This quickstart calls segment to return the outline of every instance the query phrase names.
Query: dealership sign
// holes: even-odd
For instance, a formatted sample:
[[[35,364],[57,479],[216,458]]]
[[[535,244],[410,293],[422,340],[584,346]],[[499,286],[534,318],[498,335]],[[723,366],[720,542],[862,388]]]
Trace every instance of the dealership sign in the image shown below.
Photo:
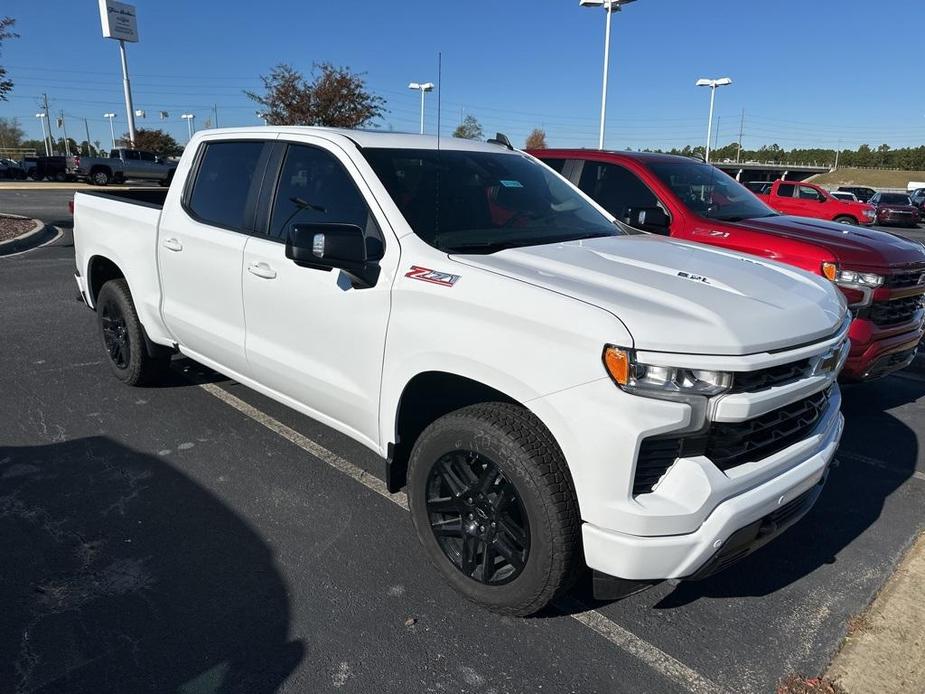
[[[129,42],[138,42],[138,36],[136,12],[136,6],[112,0],[99,0],[100,13],[103,36]]]

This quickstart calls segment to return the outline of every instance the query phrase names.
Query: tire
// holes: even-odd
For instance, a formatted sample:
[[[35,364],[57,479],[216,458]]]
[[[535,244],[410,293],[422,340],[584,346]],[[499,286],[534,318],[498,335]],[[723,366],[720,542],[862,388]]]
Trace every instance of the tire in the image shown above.
[[[858,221],[854,218],[850,216],[846,215],[836,217],[833,221],[839,223],[853,225],[857,225]]]
[[[415,442],[409,463],[408,495],[413,524],[427,556],[452,587],[477,604],[501,614],[524,616],[536,613],[569,588],[581,567],[579,513],[571,479],[563,455],[551,434],[532,413],[519,406],[498,402],[473,405],[447,414],[429,425]]]
[[[104,186],[110,182],[111,178],[109,174],[103,169],[99,169],[91,172],[89,181],[95,185]]]
[[[170,355],[153,357],[147,353],[143,329],[136,312],[127,283],[123,278],[106,282],[101,289],[97,298],[96,305],[100,335],[104,348],[109,357],[109,364],[116,378],[128,385],[135,386],[153,385],[161,381],[166,374],[170,361]]]

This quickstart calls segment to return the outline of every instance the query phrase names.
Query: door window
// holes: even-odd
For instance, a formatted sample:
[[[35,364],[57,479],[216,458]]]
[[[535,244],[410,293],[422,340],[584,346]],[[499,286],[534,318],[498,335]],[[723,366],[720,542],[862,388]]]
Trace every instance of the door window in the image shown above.
[[[304,145],[290,145],[286,154],[272,211],[270,225],[270,236],[280,240],[287,240],[291,225],[299,223],[328,223],[353,224],[364,230],[367,243],[367,253],[371,260],[381,258],[383,249],[382,235],[365,200],[350,175],[334,155],[322,149]]]
[[[238,231],[248,231],[253,227],[249,212],[252,208],[251,198],[255,176],[263,172],[262,159],[265,143],[261,141],[236,141],[232,142],[212,142],[205,144],[196,178],[188,197],[187,208],[190,213],[202,222]]]
[[[138,152],[139,157],[141,161],[152,162],[156,162],[156,157],[153,153],[149,152]]]
[[[795,188],[796,188],[795,184],[780,184],[777,190],[777,196],[782,197],[786,197],[790,198],[794,197]]]
[[[138,151],[127,150],[124,153],[125,160],[129,161],[136,161],[140,159]]]
[[[627,219],[630,209],[658,207],[658,200],[649,188],[635,174],[621,166],[607,163],[585,161],[579,183],[580,189],[589,195],[599,204],[620,220]]]
[[[809,186],[802,186],[802,184],[799,188],[799,198],[809,200],[818,200],[822,197],[817,190]]]
[[[567,161],[566,159],[546,159],[544,158],[540,160],[548,166],[557,172],[561,174]]]

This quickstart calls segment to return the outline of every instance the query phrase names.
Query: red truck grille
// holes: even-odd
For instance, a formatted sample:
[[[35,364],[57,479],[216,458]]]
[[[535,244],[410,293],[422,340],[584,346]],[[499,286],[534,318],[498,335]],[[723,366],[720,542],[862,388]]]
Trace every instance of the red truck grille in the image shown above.
[[[925,268],[919,268],[915,270],[899,272],[887,277],[886,286],[894,289],[898,289],[912,287],[925,283]]]
[[[915,296],[873,303],[869,310],[869,317],[876,325],[883,327],[900,324],[912,320],[917,312],[922,308],[922,298],[919,294]]]

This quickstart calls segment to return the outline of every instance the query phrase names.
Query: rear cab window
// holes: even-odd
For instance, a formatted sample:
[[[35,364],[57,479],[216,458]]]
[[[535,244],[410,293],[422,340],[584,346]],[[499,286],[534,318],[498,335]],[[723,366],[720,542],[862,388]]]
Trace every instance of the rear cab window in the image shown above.
[[[262,176],[271,144],[265,141],[204,142],[199,154],[195,177],[185,197],[184,206],[188,214],[200,222],[234,231],[249,232],[253,230],[253,212],[257,186],[254,185],[257,175]]]
[[[791,198],[794,197],[795,188],[796,188],[795,184],[780,184],[777,190],[776,195],[780,197],[787,197]]]

